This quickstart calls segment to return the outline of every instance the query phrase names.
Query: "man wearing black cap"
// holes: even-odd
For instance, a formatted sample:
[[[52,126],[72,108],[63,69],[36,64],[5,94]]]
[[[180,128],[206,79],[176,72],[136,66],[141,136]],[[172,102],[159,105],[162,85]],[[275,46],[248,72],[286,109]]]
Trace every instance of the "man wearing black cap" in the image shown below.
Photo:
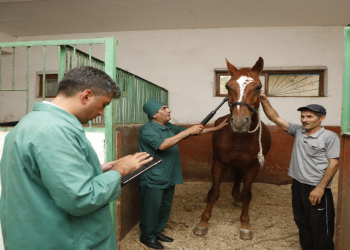
[[[140,226],[141,232],[140,241],[148,247],[156,249],[162,249],[165,247],[158,241],[169,242],[173,242],[172,238],[166,236],[161,233],[166,225],[170,214],[175,187],[175,185],[183,183],[179,151],[176,144],[189,136],[209,133],[220,129],[227,125],[226,120],[221,123],[217,127],[205,128],[201,125],[195,125],[188,128],[173,125],[169,122],[171,119],[170,115],[171,111],[166,104],[154,100],[150,100],[144,104],[143,109],[150,121],[143,125],[140,130],[138,139],[139,147],[139,151],[144,151],[148,153],[153,157],[157,157],[163,159],[162,163],[140,176],[138,180],[140,195],[141,207]]]
[[[295,222],[299,229],[300,244],[303,250],[327,250],[334,249],[333,237],[334,235],[334,219],[335,215],[333,199],[331,189],[331,183],[334,176],[338,169],[338,165],[340,149],[340,141],[338,135],[328,130],[324,129],[321,125],[326,116],[326,110],[323,106],[316,104],[311,104],[297,109],[301,114],[301,119],[302,125],[290,123],[281,118],[278,114],[272,107],[265,94],[260,94],[260,101],[267,117],[286,132],[295,137],[292,155],[288,175],[293,178],[292,189],[292,203]]]

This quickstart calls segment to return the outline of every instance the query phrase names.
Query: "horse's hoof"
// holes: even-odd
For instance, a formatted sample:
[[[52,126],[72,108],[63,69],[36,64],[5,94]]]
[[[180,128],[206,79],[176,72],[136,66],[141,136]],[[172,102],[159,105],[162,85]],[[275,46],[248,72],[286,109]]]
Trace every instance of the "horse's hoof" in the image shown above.
[[[208,232],[208,228],[207,227],[203,227],[197,226],[193,231],[194,234],[198,236],[205,236],[207,233]]]
[[[242,207],[242,202],[238,201],[233,201],[233,205],[240,208]]]
[[[253,234],[251,230],[245,229],[240,229],[240,238],[244,240],[249,240],[253,239]]]

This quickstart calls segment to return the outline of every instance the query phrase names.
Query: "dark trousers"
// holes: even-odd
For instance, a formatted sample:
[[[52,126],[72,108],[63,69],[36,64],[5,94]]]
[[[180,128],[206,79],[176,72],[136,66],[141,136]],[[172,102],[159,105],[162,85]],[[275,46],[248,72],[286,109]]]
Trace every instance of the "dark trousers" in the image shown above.
[[[170,215],[173,198],[174,195],[175,185],[165,189],[149,189],[145,183],[145,181],[139,181],[139,187],[141,206],[140,222],[139,227],[140,225],[141,234],[140,239],[148,241],[156,239],[156,235],[158,235],[162,232],[166,225]]]
[[[320,204],[312,205],[309,200],[309,196],[311,192],[315,187],[310,185],[300,183],[297,180],[293,179],[292,190],[292,203],[295,222],[299,229],[300,244],[303,250],[333,250],[334,248],[333,238],[334,234],[334,220],[335,216],[333,199],[331,190],[330,188],[326,188]]]

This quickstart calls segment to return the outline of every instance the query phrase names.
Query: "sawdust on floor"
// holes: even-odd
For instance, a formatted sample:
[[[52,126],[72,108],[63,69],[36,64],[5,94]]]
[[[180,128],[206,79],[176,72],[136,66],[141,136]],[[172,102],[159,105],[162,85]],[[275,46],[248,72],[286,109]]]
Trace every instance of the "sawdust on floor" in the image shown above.
[[[254,183],[252,189],[253,198],[250,204],[249,214],[250,216],[250,224],[253,231],[253,240],[242,240],[239,236],[241,208],[232,205],[233,198],[231,196],[232,183],[223,183],[221,186],[221,193],[220,197],[214,206],[209,224],[208,234],[203,237],[199,237],[193,234],[192,231],[200,220],[201,215],[207,205],[204,200],[212,184],[208,182],[186,182],[176,187],[172,210],[168,223],[164,231],[165,235],[174,238],[174,242],[170,243],[162,243],[166,249],[199,250],[224,250],[228,249],[241,250],[279,250],[283,249],[288,250],[300,250],[298,231],[293,219],[291,200],[291,185],[278,185],[259,183]],[[139,239],[140,231],[137,224],[120,243],[120,250],[134,250],[151,249],[140,243]],[[335,204],[337,204],[338,182],[338,173],[332,183],[332,188]]]

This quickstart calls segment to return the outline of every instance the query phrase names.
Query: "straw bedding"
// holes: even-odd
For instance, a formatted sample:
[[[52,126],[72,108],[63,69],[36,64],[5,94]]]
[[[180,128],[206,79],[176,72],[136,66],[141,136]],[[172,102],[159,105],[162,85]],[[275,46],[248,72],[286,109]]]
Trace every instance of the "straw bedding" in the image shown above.
[[[271,184],[254,183],[252,189],[253,196],[250,206],[250,224],[253,231],[253,240],[240,240],[239,235],[241,208],[232,205],[233,200],[231,196],[232,183],[223,183],[221,186],[221,194],[219,200],[215,203],[209,223],[209,227],[208,234],[203,237],[198,237],[191,232],[200,220],[200,217],[205,208],[206,204],[204,200],[212,183],[204,182],[186,182],[176,187],[171,216],[165,229],[164,234],[175,239],[173,243],[163,243],[165,249],[204,250],[230,249],[241,250],[278,250],[282,249],[289,250],[301,250],[299,243],[298,230],[293,219],[291,200],[291,185],[283,185],[279,186]],[[140,231],[137,224],[121,242],[120,249],[127,250],[150,249],[140,243],[139,239]],[[335,203],[337,202],[337,175],[332,186]]]

